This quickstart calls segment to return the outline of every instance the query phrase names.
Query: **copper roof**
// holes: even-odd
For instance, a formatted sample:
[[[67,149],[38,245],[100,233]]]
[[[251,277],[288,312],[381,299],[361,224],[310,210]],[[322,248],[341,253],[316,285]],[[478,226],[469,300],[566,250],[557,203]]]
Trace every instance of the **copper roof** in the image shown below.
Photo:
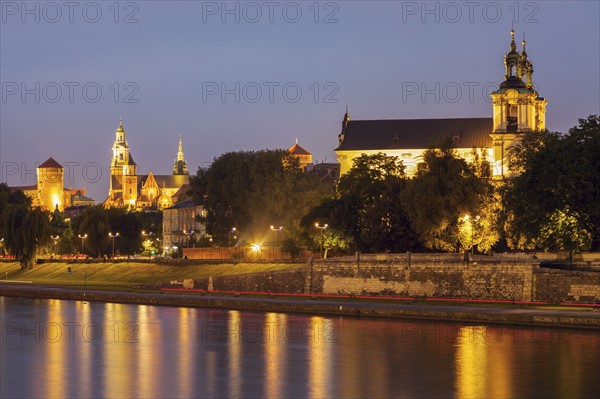
[[[353,150],[425,149],[434,144],[437,139],[444,136],[448,136],[454,139],[457,148],[492,148],[492,140],[490,136],[493,129],[493,118],[461,118],[457,119],[412,119],[390,120],[349,120],[344,133],[344,141],[335,151]]]

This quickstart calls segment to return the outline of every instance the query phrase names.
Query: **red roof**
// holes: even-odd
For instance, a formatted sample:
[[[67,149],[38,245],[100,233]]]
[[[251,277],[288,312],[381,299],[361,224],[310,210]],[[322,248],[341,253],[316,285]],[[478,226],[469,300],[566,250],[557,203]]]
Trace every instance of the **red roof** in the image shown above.
[[[40,165],[39,164],[38,168],[59,168],[63,169],[62,165],[61,165],[55,160],[51,157],[50,158]]]
[[[296,143],[296,144],[287,150],[290,151],[288,152],[294,155],[312,155],[311,153],[306,150]]]

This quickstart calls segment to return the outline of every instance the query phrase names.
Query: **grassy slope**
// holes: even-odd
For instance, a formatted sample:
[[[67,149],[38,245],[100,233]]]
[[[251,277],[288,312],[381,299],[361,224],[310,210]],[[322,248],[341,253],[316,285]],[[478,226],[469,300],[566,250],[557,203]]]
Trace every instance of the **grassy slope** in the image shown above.
[[[204,264],[164,265],[132,262],[122,263],[79,263],[75,264],[61,263],[48,263],[35,265],[31,270],[21,271],[18,263],[9,263],[1,262],[0,267],[0,279],[30,281],[35,284],[70,285],[78,286],[83,284],[84,272],[87,272],[87,286],[118,286],[127,287],[144,284],[177,280],[203,278],[212,276],[241,274],[291,269],[305,266],[302,264],[281,264],[273,263],[263,264],[249,263],[227,264]],[[67,269],[70,265],[72,269],[72,275],[67,274]]]

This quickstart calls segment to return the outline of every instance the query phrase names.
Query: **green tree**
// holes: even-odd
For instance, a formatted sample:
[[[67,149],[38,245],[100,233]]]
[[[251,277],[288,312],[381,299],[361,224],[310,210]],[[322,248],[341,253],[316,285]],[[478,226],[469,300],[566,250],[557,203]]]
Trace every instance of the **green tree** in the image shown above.
[[[566,135],[550,132],[534,132],[526,134],[521,142],[513,151],[513,170],[519,174],[507,184],[505,202],[507,213],[506,231],[509,242],[513,247],[523,248],[562,249],[581,250],[585,249],[600,250],[600,117],[591,116],[586,119],[581,119],[578,126],[571,128]]]
[[[19,204],[10,204],[6,209],[5,230],[6,236],[5,241],[6,245],[15,258],[20,260],[22,270],[32,268],[38,248],[45,246],[49,243],[51,233],[50,214],[36,207],[32,209],[27,205]]]
[[[402,195],[406,203],[413,227],[425,247],[435,250],[452,251],[470,248],[478,244],[481,250],[489,248],[488,241],[496,241],[498,237],[493,211],[489,208],[493,194],[493,187],[489,181],[489,167],[476,158],[471,165],[457,155],[450,138],[442,138],[439,145],[424,152],[423,162],[418,165],[416,175],[408,184]],[[465,242],[464,223],[467,219],[471,221],[468,226],[469,240]],[[489,237],[485,244],[480,240],[475,240],[476,237]]]
[[[79,222],[79,227],[78,234],[87,234],[87,237],[84,241],[84,250],[88,249],[99,258],[105,253],[109,242],[108,234],[111,230],[111,227],[107,212],[102,205],[88,207],[83,213]]]
[[[109,208],[105,210],[110,228],[111,233],[117,233],[120,235],[114,240],[115,250],[115,254],[132,255],[141,251],[142,247],[142,222],[138,214],[129,211],[125,208]],[[112,237],[110,240],[110,250],[112,254]]]
[[[209,168],[199,168],[197,175],[191,177],[191,194],[195,203],[203,205],[206,211],[205,221],[207,230],[217,243],[227,244],[230,230],[235,226],[237,235],[250,242],[262,242],[269,238],[272,233],[269,229],[270,225],[284,226],[282,238],[297,237],[299,229],[299,220],[309,209],[324,198],[331,195],[331,188],[310,174],[301,172],[298,166],[298,160],[283,149],[255,151],[228,152],[215,159]]]
[[[413,231],[400,194],[406,185],[406,181],[403,164],[398,158],[380,153],[372,155],[364,154],[354,160],[354,165],[338,182],[338,198],[324,201],[308,213],[303,220],[303,226],[309,236],[315,237],[313,224],[317,221],[329,224],[328,233],[331,237],[331,242],[336,244],[331,249],[342,250],[357,249],[363,252],[380,252],[385,251],[400,252],[416,248],[416,237]]]

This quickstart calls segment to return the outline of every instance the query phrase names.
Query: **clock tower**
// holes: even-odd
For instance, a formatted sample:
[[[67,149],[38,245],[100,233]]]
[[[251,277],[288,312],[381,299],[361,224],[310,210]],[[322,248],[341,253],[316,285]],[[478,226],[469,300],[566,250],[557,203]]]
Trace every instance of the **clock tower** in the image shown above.
[[[545,131],[545,113],[547,103],[545,99],[539,96],[533,85],[532,77],[533,73],[533,64],[528,58],[526,51],[526,43],[523,39],[521,53],[517,52],[517,48],[514,38],[514,29],[511,34],[510,51],[505,54],[505,73],[504,80],[496,91],[491,93],[493,108],[493,131],[491,135],[493,141],[494,171],[495,178],[503,178],[510,175],[509,169],[511,161],[511,148],[516,146],[525,133],[535,131]]]
[[[115,139],[112,149],[112,156],[110,170],[110,181],[109,196],[112,200],[113,204],[120,206],[127,205],[135,206],[138,195],[137,188],[137,165],[132,158],[126,138],[126,134],[121,120],[118,128],[115,133]]]

